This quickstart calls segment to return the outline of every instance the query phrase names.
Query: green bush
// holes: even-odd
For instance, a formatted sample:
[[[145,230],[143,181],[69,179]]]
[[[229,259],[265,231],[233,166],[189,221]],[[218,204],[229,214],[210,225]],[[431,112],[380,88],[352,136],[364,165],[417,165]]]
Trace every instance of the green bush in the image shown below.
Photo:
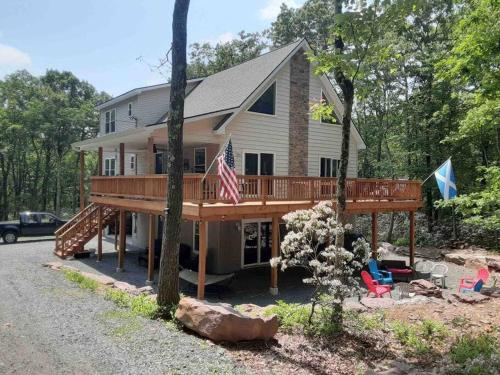
[[[407,238],[399,238],[395,240],[393,244],[396,246],[408,246],[409,244],[409,239]]]
[[[293,303],[289,304],[284,301],[279,300],[276,305],[269,308],[263,313],[266,315],[276,315],[278,319],[281,328],[286,331],[290,332],[297,328],[301,329],[307,326],[310,313],[310,308],[309,306]]]
[[[78,272],[73,270],[63,269],[61,270],[66,278],[67,279],[75,283],[81,288],[83,289],[87,289],[93,291],[97,290],[100,284],[96,281],[88,278],[84,276]]]
[[[469,360],[471,360],[480,356],[490,357],[494,354],[499,354],[499,350],[497,346],[497,340],[492,335],[482,334],[476,337],[468,336],[461,337],[451,346],[450,354],[453,361],[458,364],[464,364]]]
[[[445,326],[441,323],[430,320],[425,320],[420,324],[415,324],[413,325],[402,322],[394,322],[392,325],[392,330],[395,337],[402,345],[409,354],[417,356],[421,356],[432,353],[437,345],[441,343],[443,338],[447,336],[447,332]]]

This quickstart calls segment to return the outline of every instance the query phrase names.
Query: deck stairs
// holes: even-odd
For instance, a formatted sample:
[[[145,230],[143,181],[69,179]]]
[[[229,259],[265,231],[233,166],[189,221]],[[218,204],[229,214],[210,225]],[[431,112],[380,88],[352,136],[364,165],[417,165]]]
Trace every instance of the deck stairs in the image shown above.
[[[54,254],[63,259],[67,257],[84,251],[85,244],[98,234],[98,226],[99,206],[91,203],[55,232],[56,237]],[[103,226],[107,226],[114,221],[118,211],[110,207],[104,206],[102,214],[103,216]]]

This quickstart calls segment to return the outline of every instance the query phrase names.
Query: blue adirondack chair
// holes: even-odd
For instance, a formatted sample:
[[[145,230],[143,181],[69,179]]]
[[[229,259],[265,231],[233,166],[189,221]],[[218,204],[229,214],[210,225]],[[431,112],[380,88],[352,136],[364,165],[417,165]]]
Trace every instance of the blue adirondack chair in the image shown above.
[[[373,279],[377,281],[381,284],[393,284],[392,272],[380,270],[378,268],[377,262],[375,259],[371,259],[368,261],[368,265],[370,273]]]

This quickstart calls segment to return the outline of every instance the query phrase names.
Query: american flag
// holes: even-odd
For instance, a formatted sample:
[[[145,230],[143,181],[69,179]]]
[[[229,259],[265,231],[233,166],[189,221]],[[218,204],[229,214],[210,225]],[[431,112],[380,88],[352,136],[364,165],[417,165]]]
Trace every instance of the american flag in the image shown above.
[[[237,204],[240,200],[240,197],[238,189],[238,184],[235,169],[234,157],[233,152],[231,140],[230,139],[225,149],[222,154],[222,155],[218,157],[218,175],[221,182],[220,198],[225,199],[231,200],[233,204]]]

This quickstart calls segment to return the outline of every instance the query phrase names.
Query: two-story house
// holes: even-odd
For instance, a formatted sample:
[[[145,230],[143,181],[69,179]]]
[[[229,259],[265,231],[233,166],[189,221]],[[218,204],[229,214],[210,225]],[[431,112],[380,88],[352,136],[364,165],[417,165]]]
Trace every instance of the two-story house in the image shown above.
[[[319,121],[312,119],[310,106],[323,100],[333,105],[336,118],[342,118],[343,106],[328,77],[315,75],[306,54],[310,49],[306,40],[300,40],[233,67],[204,78],[189,80],[186,91],[184,135],[184,200],[182,232],[182,242],[191,248],[191,256],[199,258],[199,298],[203,297],[205,271],[212,274],[225,274],[244,268],[269,263],[270,257],[278,255],[280,217],[289,211],[309,207],[321,200],[334,199],[338,164],[341,148],[341,124],[330,120]],[[150,249],[148,280],[153,278],[152,266],[154,239],[159,238],[166,195],[166,159],[170,85],[163,84],[131,90],[100,105],[100,132],[98,137],[73,144],[74,149],[82,153],[97,150],[99,157],[99,176],[91,178],[90,204],[59,233],[55,252],[63,257],[81,250],[86,241],[97,233],[101,240],[103,227],[118,213],[120,220],[120,249],[118,253],[118,269],[122,268],[125,255],[125,212],[133,213],[131,244],[137,247]],[[357,180],[358,151],[366,147],[356,127],[352,125],[348,174],[348,211],[352,213],[371,213],[376,225],[376,213],[382,211],[408,211],[412,214],[421,205],[419,182],[400,180]],[[229,136],[232,142],[242,201],[236,205],[219,198],[220,183],[213,160]],[[277,270],[272,270],[271,289],[277,291]]]

